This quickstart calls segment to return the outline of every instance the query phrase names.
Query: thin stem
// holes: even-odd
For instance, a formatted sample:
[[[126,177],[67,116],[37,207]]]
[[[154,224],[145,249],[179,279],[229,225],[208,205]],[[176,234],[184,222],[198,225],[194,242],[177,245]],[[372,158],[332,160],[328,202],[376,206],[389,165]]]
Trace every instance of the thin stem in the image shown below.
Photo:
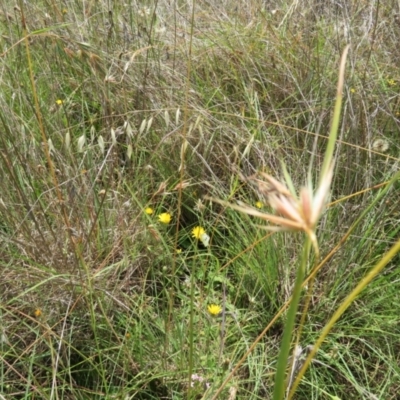
[[[185,157],[187,141],[188,125],[188,117],[189,109],[188,111],[191,70],[192,66],[192,45],[194,34],[195,12],[195,0],[192,3],[192,8],[190,32],[189,49],[186,80],[185,97],[184,120],[182,136],[182,141],[180,179],[181,184],[184,180],[185,168]],[[193,361],[193,325],[194,303],[194,288],[195,284],[194,277],[194,272],[192,273],[191,290],[191,311],[190,318],[189,357],[188,380],[188,398],[190,398],[190,391],[192,379]],[[183,187],[180,186],[178,193],[177,221],[175,237],[175,243],[178,243],[179,223],[181,212]],[[172,276],[175,276],[176,260],[176,255],[173,260],[172,271]],[[170,307],[170,318],[172,321],[172,309],[173,301]]]
[[[189,381],[188,387],[187,398],[190,399],[191,397],[191,390],[193,359],[194,335],[194,313],[195,309],[194,308],[195,286],[195,278],[196,274],[194,269],[191,274],[191,278],[190,301],[190,305],[189,328],[189,354],[188,383]]]
[[[277,369],[275,379],[275,383],[273,396],[273,400],[282,400],[285,392],[285,388],[286,380],[285,376],[289,354],[291,346],[292,335],[296,318],[297,311],[301,295],[303,282],[307,265],[309,255],[312,243],[310,238],[307,236],[305,241],[300,265],[297,271],[295,285],[293,291],[293,297],[288,312],[287,320],[285,324],[284,332],[277,364]]]

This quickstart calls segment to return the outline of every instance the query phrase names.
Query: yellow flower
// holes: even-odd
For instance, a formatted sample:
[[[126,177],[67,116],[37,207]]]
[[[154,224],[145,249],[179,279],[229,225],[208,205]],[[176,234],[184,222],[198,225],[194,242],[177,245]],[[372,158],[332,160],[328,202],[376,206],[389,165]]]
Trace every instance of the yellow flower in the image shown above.
[[[350,92],[353,93],[355,93],[356,92],[355,88],[350,88]]]
[[[196,226],[192,231],[192,235],[195,239],[200,240],[201,236],[205,234],[206,233],[203,227],[200,226]]]
[[[158,216],[159,223],[160,222],[165,224],[169,224],[171,221],[172,217],[170,213],[163,213]]]
[[[182,249],[181,248],[177,248],[176,250],[176,254],[181,254],[182,253]]]
[[[207,308],[208,312],[213,316],[216,316],[220,314],[222,310],[222,307],[218,305],[214,304],[209,304]]]
[[[35,310],[34,313],[35,317],[37,317],[37,318],[41,316],[42,314],[41,308],[40,310],[39,308]]]
[[[56,102],[57,105],[62,105],[63,103],[64,102],[60,99],[57,99]]]
[[[387,82],[389,86],[394,86],[396,85],[396,81],[393,79],[387,79]]]
[[[192,236],[196,239],[201,241],[205,247],[208,247],[209,245],[210,238],[208,234],[205,231],[203,227],[199,226],[196,227],[192,229]]]
[[[261,201],[257,201],[255,204],[256,207],[260,209],[263,207],[263,203]]]
[[[148,208],[145,208],[144,212],[148,215],[152,215],[154,212],[154,210],[150,207],[146,207]]]

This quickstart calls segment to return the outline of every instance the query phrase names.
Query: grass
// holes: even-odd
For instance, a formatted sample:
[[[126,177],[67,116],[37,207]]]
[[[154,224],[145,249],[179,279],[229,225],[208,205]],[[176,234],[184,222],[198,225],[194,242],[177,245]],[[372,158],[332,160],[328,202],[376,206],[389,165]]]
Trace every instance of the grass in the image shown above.
[[[0,62],[0,270],[0,398],[15,399],[181,399],[212,398],[230,373],[235,370],[217,398],[242,399],[272,398],[279,349],[287,316],[284,311],[266,333],[259,336],[291,296],[304,240],[300,233],[267,233],[259,220],[206,200],[204,196],[253,205],[262,201],[261,212],[272,212],[266,198],[244,178],[261,171],[282,179],[281,161],[285,163],[296,190],[305,184],[310,161],[314,158],[314,187],[320,173],[335,102],[340,54],[350,44],[336,150],[331,202],[319,223],[317,233],[321,259],[337,248],[317,272],[300,341],[302,352],[296,360],[299,370],[325,326],[347,297],[399,239],[398,180],[381,196],[398,169],[399,159],[400,77],[398,71],[398,5],[368,1],[319,6],[319,2],[269,2],[263,9],[257,1],[172,3],[160,0],[145,8],[137,2],[76,1],[43,1],[0,6],[1,55]],[[400,384],[398,314],[399,258],[396,254],[342,314],[317,352],[295,393],[297,399],[396,399]],[[196,226],[203,227],[210,238],[209,247],[191,235]],[[223,308],[220,316],[211,316],[207,309],[211,303]],[[161,213],[171,213],[172,219],[168,225],[157,220]],[[314,261],[311,255],[308,277]]]

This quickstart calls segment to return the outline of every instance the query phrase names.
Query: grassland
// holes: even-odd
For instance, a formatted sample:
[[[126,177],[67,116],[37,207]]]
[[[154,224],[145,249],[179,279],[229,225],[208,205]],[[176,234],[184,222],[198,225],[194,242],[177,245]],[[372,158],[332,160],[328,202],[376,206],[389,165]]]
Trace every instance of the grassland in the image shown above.
[[[172,1],[40,0],[32,2],[0,2],[0,399],[212,399],[230,373],[234,372],[217,399],[271,399],[277,360],[286,315],[284,311],[268,331],[260,335],[291,295],[303,243],[302,233],[272,233],[265,230],[262,221],[206,200],[204,196],[248,204],[264,212],[272,212],[265,197],[245,179],[261,171],[281,179],[283,161],[297,190],[304,184],[312,161],[312,178],[316,180],[320,171],[335,102],[339,62],[344,46],[350,45],[345,74],[344,97],[335,155],[336,160],[330,202],[317,228],[321,260],[304,322],[295,366],[300,366],[326,323],[345,298],[399,239],[399,182],[382,192],[399,169],[400,87],[399,59],[400,9],[399,1],[213,1]],[[295,399],[397,399],[400,387],[399,260],[397,254],[352,303],[337,322],[315,356],[295,395]],[[202,227],[207,236],[192,234],[195,227]],[[316,261],[310,258],[309,273]]]

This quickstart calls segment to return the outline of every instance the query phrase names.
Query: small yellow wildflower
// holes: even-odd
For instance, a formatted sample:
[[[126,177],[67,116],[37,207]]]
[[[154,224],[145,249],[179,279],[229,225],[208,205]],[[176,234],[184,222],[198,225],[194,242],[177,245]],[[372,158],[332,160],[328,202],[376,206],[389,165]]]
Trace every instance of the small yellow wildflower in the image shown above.
[[[171,221],[172,217],[170,213],[163,213],[158,216],[159,223],[160,222],[164,224],[169,224]]]
[[[60,99],[57,99],[56,102],[57,105],[62,105],[63,103],[64,102]]]
[[[222,307],[218,305],[214,304],[209,304],[207,308],[208,312],[213,316],[216,316],[220,314],[222,310]]]
[[[34,316],[38,318],[39,317],[43,314],[42,313],[41,309],[37,308],[34,312]]]
[[[176,254],[181,254],[182,253],[182,249],[181,248],[177,248],[176,250]]]
[[[350,88],[350,92],[353,93],[355,93],[356,92],[355,88]]]
[[[261,201],[257,201],[255,204],[256,207],[260,209],[263,208],[263,203]]]
[[[201,236],[206,233],[203,227],[199,226],[196,226],[192,231],[192,235],[195,239],[200,240]]]
[[[154,212],[154,210],[150,207],[146,207],[148,208],[145,208],[144,212],[148,215],[152,215]]]
[[[389,86],[394,86],[396,85],[396,81],[393,79],[387,79],[387,82]]]
[[[209,245],[210,239],[209,235],[205,232],[204,228],[200,226],[196,226],[198,227],[193,228],[192,232],[192,236],[196,239],[201,241],[205,247],[208,247]]]

